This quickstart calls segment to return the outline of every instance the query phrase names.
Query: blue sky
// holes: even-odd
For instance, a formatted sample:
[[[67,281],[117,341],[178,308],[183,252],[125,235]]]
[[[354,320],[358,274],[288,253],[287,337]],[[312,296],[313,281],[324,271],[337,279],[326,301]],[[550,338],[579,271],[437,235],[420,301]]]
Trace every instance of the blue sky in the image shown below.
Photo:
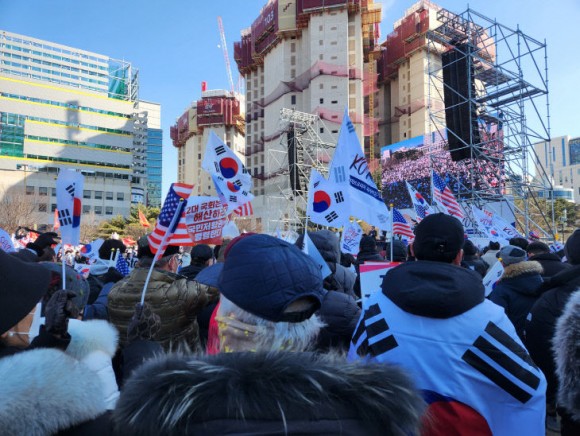
[[[241,30],[250,26],[267,0],[164,0],[119,1],[112,0],[0,0],[0,29],[22,34],[91,51],[112,57],[129,61],[140,70],[140,98],[162,104],[162,125],[164,136],[163,193],[167,191],[170,183],[175,181],[177,155],[169,137],[169,128],[191,102],[200,97],[202,81],[208,81],[208,89],[229,88],[216,17],[222,16],[235,83],[238,75],[233,57],[233,42],[239,40]],[[549,2],[526,2],[519,0],[470,0],[469,7],[512,28],[518,26],[526,34],[540,41],[547,40],[550,88],[551,137],[565,135],[580,136],[580,118],[577,106],[580,99],[580,50],[576,28],[580,20],[580,2],[576,0],[560,0]],[[383,22],[381,26],[381,42],[392,30],[394,24],[414,2],[410,0],[383,0]],[[458,14],[467,8],[467,1],[441,0],[437,4]]]

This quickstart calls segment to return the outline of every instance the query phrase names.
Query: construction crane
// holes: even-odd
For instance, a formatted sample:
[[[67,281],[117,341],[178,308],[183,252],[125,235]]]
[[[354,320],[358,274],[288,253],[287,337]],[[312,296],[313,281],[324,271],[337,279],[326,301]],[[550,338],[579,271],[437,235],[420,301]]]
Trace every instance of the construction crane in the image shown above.
[[[222,21],[221,16],[217,17],[222,49],[226,66],[226,70],[230,87],[230,90],[233,94],[234,90],[234,86],[231,69],[225,34]]]

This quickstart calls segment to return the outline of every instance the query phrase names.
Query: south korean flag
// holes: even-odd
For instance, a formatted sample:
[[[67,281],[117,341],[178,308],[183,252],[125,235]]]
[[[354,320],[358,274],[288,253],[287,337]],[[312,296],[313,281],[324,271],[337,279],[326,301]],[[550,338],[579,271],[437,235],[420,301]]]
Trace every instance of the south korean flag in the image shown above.
[[[308,195],[307,214],[312,222],[325,226],[334,227],[340,227],[349,222],[349,210],[347,204],[347,199],[343,189],[336,184],[327,180],[316,170],[312,168],[310,180]]]
[[[64,244],[69,244],[75,246],[80,243],[80,226],[82,210],[82,204],[84,181],[84,176],[79,172],[69,169],[61,169],[56,183],[58,220],[59,220],[62,242]]]

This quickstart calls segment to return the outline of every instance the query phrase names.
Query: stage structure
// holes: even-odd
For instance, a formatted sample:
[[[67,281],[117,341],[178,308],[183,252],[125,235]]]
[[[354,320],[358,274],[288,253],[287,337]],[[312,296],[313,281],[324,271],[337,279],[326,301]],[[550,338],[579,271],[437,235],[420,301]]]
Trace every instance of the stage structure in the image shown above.
[[[542,232],[545,238],[554,238],[553,211],[533,221],[530,216],[530,208],[541,210],[537,203],[538,191],[552,191],[552,182],[531,144],[550,140],[547,54],[545,42],[540,42],[524,34],[519,28],[511,29],[470,9],[458,15],[441,8],[436,14],[441,26],[427,32],[430,130],[428,137],[434,151],[430,156],[434,169],[445,170],[443,160],[449,161],[449,150],[453,166],[459,163],[466,171],[458,173],[449,172],[467,213],[471,215],[471,203],[479,207],[513,196],[514,202],[505,202],[514,214],[518,230],[527,236],[530,230]],[[530,168],[539,168],[540,174],[530,174]]]
[[[335,143],[324,142],[318,133],[324,131],[329,132],[324,123],[319,116],[282,107],[280,111],[279,125],[280,137],[279,146],[269,148],[267,158],[267,164],[269,184],[275,187],[274,193],[266,198],[268,219],[267,228],[268,232],[291,230],[298,230],[304,226],[306,221],[306,206],[311,169],[315,169],[327,176],[329,166],[335,147]]]

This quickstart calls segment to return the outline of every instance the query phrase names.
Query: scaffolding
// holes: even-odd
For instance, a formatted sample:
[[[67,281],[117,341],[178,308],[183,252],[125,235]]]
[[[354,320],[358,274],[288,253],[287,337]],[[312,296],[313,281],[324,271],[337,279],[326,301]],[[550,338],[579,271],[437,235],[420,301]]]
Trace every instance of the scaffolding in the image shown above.
[[[531,144],[550,141],[547,56],[546,45],[524,34],[519,28],[511,29],[470,9],[461,14],[455,14],[441,8],[436,14],[441,26],[427,32],[427,51],[435,56],[428,56],[430,142],[444,144],[440,152],[430,154],[433,169],[445,172],[452,178],[454,191],[466,206],[474,205],[480,208],[491,203],[500,202],[510,208],[519,230],[527,236],[531,230],[542,233],[547,238],[554,238],[553,210],[534,222],[530,215],[530,207],[534,204],[541,210],[537,201],[539,192],[552,192],[552,182]],[[457,91],[443,80],[442,54],[455,51],[455,61],[465,63],[468,83],[466,94]],[[463,133],[446,127],[446,110],[461,110],[469,112],[469,141]],[[464,151],[469,158],[457,163],[467,170],[458,174],[445,168],[449,162],[448,139],[453,136],[460,144],[459,151]],[[455,93],[458,103],[451,107],[441,105],[445,93]],[[471,221],[471,207],[465,207]],[[530,170],[533,165],[537,170],[534,176]],[[514,202],[504,200],[513,196]]]
[[[267,155],[267,167],[269,183],[273,188],[273,194],[267,197],[267,231],[272,232],[276,230],[282,231],[297,230],[304,227],[306,223],[306,210],[308,190],[311,169],[315,169],[326,176],[328,167],[335,149],[335,142],[324,142],[319,135],[321,129],[327,130],[322,119],[317,115],[297,111],[292,109],[282,108],[280,112],[279,127],[282,132],[278,147],[269,147]]]

